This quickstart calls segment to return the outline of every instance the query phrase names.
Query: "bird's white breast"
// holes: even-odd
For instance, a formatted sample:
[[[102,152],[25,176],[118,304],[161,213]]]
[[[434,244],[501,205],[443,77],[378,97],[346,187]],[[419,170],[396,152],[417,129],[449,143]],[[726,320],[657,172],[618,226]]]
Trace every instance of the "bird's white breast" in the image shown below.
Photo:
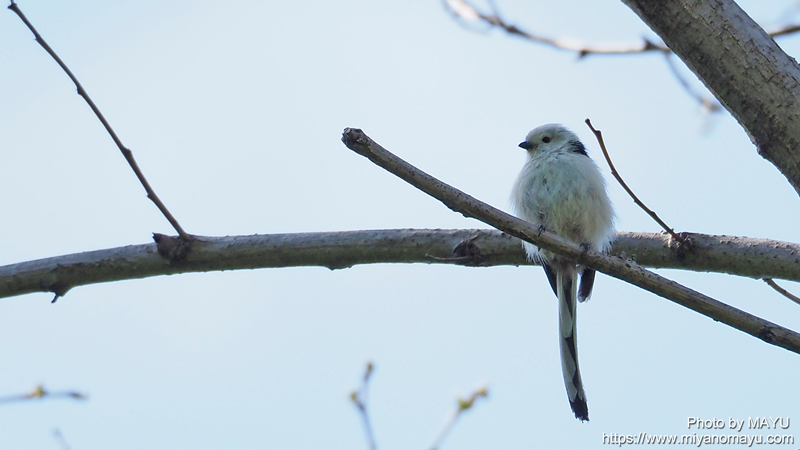
[[[529,158],[516,180],[512,196],[512,206],[518,216],[536,225],[541,225],[547,230],[580,244],[588,244],[597,250],[604,250],[611,238],[613,223],[613,214],[611,205],[606,192],[605,183],[595,163],[587,156],[579,153],[558,151],[535,155]]]

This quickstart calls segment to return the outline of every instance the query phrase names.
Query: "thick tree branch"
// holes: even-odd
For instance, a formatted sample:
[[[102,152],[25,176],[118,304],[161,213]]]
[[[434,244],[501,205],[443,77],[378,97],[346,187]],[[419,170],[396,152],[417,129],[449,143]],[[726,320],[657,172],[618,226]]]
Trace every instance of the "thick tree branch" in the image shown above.
[[[314,266],[338,269],[364,264],[389,263],[412,263],[449,264],[476,267],[531,264],[526,258],[518,239],[496,230],[480,229],[452,230],[400,229],[261,235],[222,237],[197,237],[196,243],[182,262],[171,262],[159,255],[156,244],[143,244],[72,254],[13,264],[0,267],[0,298],[39,292],[50,292],[63,295],[71,288],[85,285],[184,273],[266,268]],[[777,278],[800,282],[800,244],[753,238],[683,233],[693,241],[692,252],[686,252],[665,233],[618,233],[610,254],[629,258],[646,267],[723,273],[754,278]]]
[[[796,353],[800,353],[800,334],[730,306],[644,269],[633,260],[610,256],[584,249],[578,245],[486,204],[456,189],[418,169],[394,155],[373,141],[359,129],[345,128],[342,139],[347,147],[442,202],[449,208],[466,216],[477,219],[507,233],[612,276],[635,285],[774,345],[785,348]]]
[[[800,194],[800,123],[797,119],[797,110],[800,103],[800,66],[776,44],[774,40],[732,0],[621,0],[648,24],[700,79],[749,134],[760,155],[771,162],[784,174],[796,191]]]

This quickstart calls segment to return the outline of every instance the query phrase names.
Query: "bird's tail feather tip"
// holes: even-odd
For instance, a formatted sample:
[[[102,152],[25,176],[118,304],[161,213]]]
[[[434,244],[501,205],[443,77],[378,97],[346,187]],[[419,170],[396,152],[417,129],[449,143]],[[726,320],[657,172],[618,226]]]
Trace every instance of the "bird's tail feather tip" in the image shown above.
[[[574,413],[576,418],[580,420],[581,422],[585,422],[589,421],[588,410],[588,406],[585,400],[575,398],[576,400],[570,402],[571,409]]]

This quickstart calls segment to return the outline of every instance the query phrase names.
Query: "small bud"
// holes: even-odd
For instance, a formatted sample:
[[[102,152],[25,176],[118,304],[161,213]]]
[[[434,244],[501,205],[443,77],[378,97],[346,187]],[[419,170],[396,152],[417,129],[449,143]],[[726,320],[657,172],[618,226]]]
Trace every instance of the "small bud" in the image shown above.
[[[373,363],[370,361],[367,362],[366,370],[364,375],[364,379],[365,381],[369,380],[374,368]]]

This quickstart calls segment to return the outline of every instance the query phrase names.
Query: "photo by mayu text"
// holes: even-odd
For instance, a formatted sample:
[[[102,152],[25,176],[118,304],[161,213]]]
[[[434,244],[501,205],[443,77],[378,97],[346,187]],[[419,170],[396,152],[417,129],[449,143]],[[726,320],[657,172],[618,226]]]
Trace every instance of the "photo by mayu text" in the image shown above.
[[[788,429],[790,425],[790,417],[749,417],[745,419],[738,420],[734,418],[728,418],[727,420],[715,418],[709,419],[703,419],[699,417],[688,417],[687,422],[687,428],[692,429],[733,429],[740,431],[747,429]]]

